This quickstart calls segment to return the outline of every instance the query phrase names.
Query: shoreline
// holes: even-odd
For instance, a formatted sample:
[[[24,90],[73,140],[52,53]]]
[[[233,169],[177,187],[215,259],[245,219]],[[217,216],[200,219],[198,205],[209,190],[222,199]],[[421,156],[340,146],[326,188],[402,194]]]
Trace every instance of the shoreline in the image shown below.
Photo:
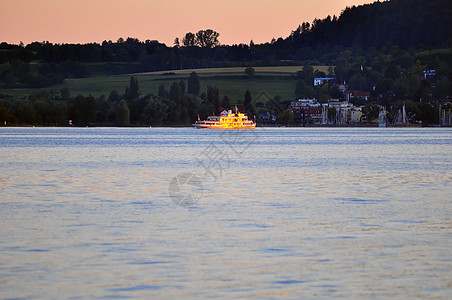
[[[427,125],[419,124],[402,124],[398,125],[394,124],[387,125],[386,127],[379,127],[378,124],[312,124],[290,125],[279,125],[268,124],[264,125],[259,125],[255,128],[435,128],[452,128],[452,124],[425,124]],[[10,125],[0,125],[0,128],[50,128],[52,127],[57,128],[196,128],[190,125],[175,125],[153,126],[142,125],[132,126],[111,126],[93,125],[89,126],[47,125],[38,124],[33,125],[27,124],[12,124]]]

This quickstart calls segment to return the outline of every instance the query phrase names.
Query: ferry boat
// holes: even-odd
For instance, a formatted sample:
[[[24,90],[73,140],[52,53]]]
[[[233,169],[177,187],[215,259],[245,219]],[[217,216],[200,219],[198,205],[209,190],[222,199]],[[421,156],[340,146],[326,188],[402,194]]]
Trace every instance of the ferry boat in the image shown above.
[[[192,125],[196,128],[219,129],[253,129],[256,127],[256,123],[251,120],[248,120],[248,116],[244,113],[237,112],[237,106],[234,113],[230,110],[221,112],[220,116],[210,116],[205,120],[200,120],[199,115],[197,121]]]

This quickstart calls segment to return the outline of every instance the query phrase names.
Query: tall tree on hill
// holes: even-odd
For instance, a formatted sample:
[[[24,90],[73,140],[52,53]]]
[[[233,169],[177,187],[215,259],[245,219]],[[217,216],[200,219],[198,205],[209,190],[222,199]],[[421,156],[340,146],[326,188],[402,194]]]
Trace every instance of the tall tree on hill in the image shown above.
[[[188,91],[186,91],[190,94],[198,95],[200,91],[200,81],[199,77],[196,72],[193,71],[190,75],[189,79],[188,80]]]
[[[165,87],[165,86],[163,83],[159,85],[158,94],[159,97],[165,98],[169,98],[169,94]]]
[[[201,30],[196,33],[196,44],[202,48],[212,48],[220,44],[218,39],[219,35],[220,34],[211,29],[206,29],[208,30]]]
[[[254,105],[250,102],[252,102],[252,98],[251,94],[249,90],[248,89],[245,93],[244,98],[244,106],[247,113],[251,116],[256,114],[256,111]]]
[[[191,47],[195,46],[196,42],[196,36],[192,32],[188,32],[182,40],[182,43],[184,47]]]
[[[181,80],[179,83],[180,89],[183,97],[185,94],[186,90],[186,86],[185,81]]]
[[[303,67],[302,70],[297,72],[297,76],[298,75],[300,79],[304,81],[306,85],[311,86],[313,85],[314,73],[314,69],[312,66],[308,65],[307,65]]]
[[[179,48],[180,46],[180,42],[178,37],[176,37],[174,41],[174,46],[175,48]]]
[[[228,96],[226,94],[221,101],[221,105],[224,109],[229,110],[230,108],[230,100]]]
[[[219,91],[217,87],[208,85],[210,86],[207,87],[207,101],[213,105],[215,112],[218,112],[220,104]]]
[[[130,123],[130,111],[126,102],[124,101],[126,100],[122,100],[119,104],[118,103],[115,110],[116,124],[119,126],[128,126]]]
[[[244,106],[247,111],[250,107],[252,99],[251,95],[249,90],[248,89],[245,93],[244,98]]]
[[[87,97],[80,95],[75,98],[76,99],[71,99],[68,104],[69,108],[69,116],[74,122],[74,124],[81,125],[88,125],[96,120],[96,112],[97,108],[95,99],[91,96]]]
[[[181,85],[177,82],[173,82],[170,87],[170,91],[169,94],[170,99],[174,101],[179,104],[182,102],[183,96],[183,92],[181,88]]]
[[[125,95],[125,99],[126,101],[130,101],[139,97],[139,87],[137,78],[133,76],[131,76],[130,80],[129,87],[126,88]]]
[[[113,90],[110,93],[110,94],[108,98],[110,101],[115,102],[119,100],[120,98],[120,96],[118,92],[119,91]]]
[[[162,124],[165,119],[167,118],[168,114],[168,106],[157,97],[151,96],[153,95],[148,95],[145,99],[146,105],[143,110],[147,117],[147,122],[153,125],[158,125]]]

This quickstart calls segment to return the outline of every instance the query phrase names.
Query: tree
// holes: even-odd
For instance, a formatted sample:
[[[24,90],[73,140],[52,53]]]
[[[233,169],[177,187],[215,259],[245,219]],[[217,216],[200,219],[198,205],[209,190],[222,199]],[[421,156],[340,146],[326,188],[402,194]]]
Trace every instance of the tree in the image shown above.
[[[97,106],[96,119],[96,123],[101,124],[105,123],[108,119],[109,112],[111,111],[112,106],[110,102],[103,96],[97,99],[96,98]]]
[[[180,46],[180,42],[178,37],[176,37],[174,41],[174,47],[179,48]]]
[[[130,55],[127,49],[123,48],[121,48],[117,53],[115,57],[115,60],[121,62],[125,62],[130,61]]]
[[[422,87],[424,88],[421,88],[420,98],[421,102],[429,102],[431,99],[431,88],[427,87]]]
[[[119,100],[120,96],[118,91],[114,90],[113,89],[110,93],[109,98],[108,96],[108,100],[113,101],[111,102],[115,102]]]
[[[221,106],[225,109],[227,110],[230,109],[230,100],[228,96],[226,94],[221,101]]]
[[[328,68],[328,77],[330,77],[334,76],[334,68],[331,64]]]
[[[312,66],[308,65],[305,65],[302,70],[297,72],[297,76],[298,75],[300,79],[304,81],[306,85],[311,86],[313,85],[314,72],[314,68]]]
[[[417,119],[419,119],[424,124],[433,124],[438,123],[438,108],[431,105],[427,103],[422,103],[418,105],[418,113]]]
[[[54,121],[60,116],[56,112],[53,106],[53,102],[49,99],[43,98],[44,99],[39,99],[32,102],[34,108],[36,112],[36,121],[40,123],[50,124],[51,123],[59,123]]]
[[[31,105],[30,101],[23,99],[18,99],[13,102],[13,104],[9,110],[12,115],[14,115],[18,122],[23,123],[34,123],[35,121],[36,116],[36,112],[32,105]]]
[[[147,120],[150,124],[155,125],[160,125],[167,118],[168,114],[168,105],[162,102],[159,98],[151,96],[148,96],[148,98],[146,101],[147,104],[144,108],[144,113],[146,114],[148,118]]]
[[[130,87],[126,88],[125,95],[125,100],[128,101],[139,98],[139,87],[137,78],[133,76],[131,76],[129,86]]]
[[[9,114],[8,110],[5,106],[3,102],[0,102],[0,122],[1,122],[0,126],[4,124],[9,118]]]
[[[367,90],[368,86],[367,79],[360,74],[355,74],[354,76],[350,78],[350,89],[355,90]]]
[[[181,89],[181,85],[177,82],[173,82],[171,85],[169,95],[170,99],[174,101],[179,104],[181,103],[183,97],[183,93]]]
[[[247,111],[250,107],[252,99],[251,95],[249,90],[248,89],[245,93],[244,98],[244,106]]]
[[[196,37],[194,33],[188,32],[182,40],[182,43],[184,47],[192,47],[196,45]]]
[[[69,88],[64,88],[60,90],[60,93],[63,100],[68,100],[70,96],[70,92]]]
[[[196,33],[196,44],[202,48],[212,48],[218,45],[219,45],[219,39],[218,41],[219,34],[211,29],[206,29],[208,30],[201,30]]]
[[[277,122],[281,124],[287,124],[285,125],[292,124],[294,121],[294,115],[291,109],[286,109],[286,110],[282,112],[280,116],[277,118]]]
[[[186,87],[185,81],[181,80],[179,83],[180,88],[182,96],[184,96],[185,95]]]
[[[440,100],[446,100],[448,96],[450,96],[452,91],[451,88],[451,81],[448,81],[450,80],[446,78],[442,78],[438,80],[434,89],[434,93],[435,97],[436,98]]]
[[[389,78],[385,78],[378,81],[376,89],[377,94],[378,94],[385,98],[389,98],[391,96],[395,86],[395,82],[393,79]]]
[[[390,78],[394,80],[398,79],[400,76],[401,72],[398,66],[393,64],[390,64],[386,70],[384,74],[386,78]]]
[[[74,124],[84,125],[88,125],[96,120],[96,115],[97,105],[95,100],[93,96],[85,97],[80,95],[75,98],[70,100],[69,105],[69,113],[70,117],[74,122]]]
[[[190,75],[189,79],[188,80],[188,91],[187,89],[188,94],[191,94],[198,95],[200,91],[200,81],[199,77],[197,73],[193,71]]]
[[[169,98],[169,94],[165,87],[165,86],[163,83],[159,85],[158,94],[159,97],[165,98]]]
[[[247,73],[248,78],[250,78],[254,77],[255,73],[255,69],[254,68],[250,66],[251,67],[247,67],[245,70],[246,75]]]
[[[207,87],[207,101],[213,105],[215,112],[218,112],[220,104],[219,91],[217,87],[208,85],[210,86]]]
[[[304,95],[304,90],[306,86],[305,82],[303,80],[299,79],[296,84],[295,93],[297,98],[302,98]]]
[[[305,81],[300,79],[300,80],[297,81],[296,86],[295,93],[297,98],[311,98],[315,97],[316,92],[314,90],[312,86],[312,83],[311,85],[307,85]]]
[[[130,111],[125,100],[122,100],[116,107],[115,113],[116,119],[116,124],[119,126],[128,126],[130,123]]]
[[[409,54],[410,53],[406,53],[400,57],[399,61],[402,68],[407,69],[411,67],[411,66],[415,64],[415,62],[414,57]]]
[[[329,121],[331,122],[335,121],[337,113],[337,109],[334,107],[329,107],[327,111],[327,116]]]
[[[380,110],[380,107],[377,105],[365,105],[362,110],[363,114],[366,118],[368,123],[374,123],[377,121]]]

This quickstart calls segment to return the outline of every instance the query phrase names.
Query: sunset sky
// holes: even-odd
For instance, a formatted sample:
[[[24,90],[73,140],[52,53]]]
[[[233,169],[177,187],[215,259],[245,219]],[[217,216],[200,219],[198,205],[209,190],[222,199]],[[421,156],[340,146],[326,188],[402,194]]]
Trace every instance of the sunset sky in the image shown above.
[[[17,44],[21,41],[26,44],[36,41],[48,41],[54,43],[77,43],[100,42],[107,40],[115,41],[120,37],[133,37],[142,40],[157,40],[171,46],[176,37],[182,38],[186,33],[210,28],[220,33],[219,41],[223,44],[249,43],[251,39],[256,43],[269,42],[272,38],[287,37],[301,22],[311,22],[315,18],[323,19],[328,15],[339,15],[345,7],[375,2],[362,0],[196,0],[0,0],[0,41]]]

